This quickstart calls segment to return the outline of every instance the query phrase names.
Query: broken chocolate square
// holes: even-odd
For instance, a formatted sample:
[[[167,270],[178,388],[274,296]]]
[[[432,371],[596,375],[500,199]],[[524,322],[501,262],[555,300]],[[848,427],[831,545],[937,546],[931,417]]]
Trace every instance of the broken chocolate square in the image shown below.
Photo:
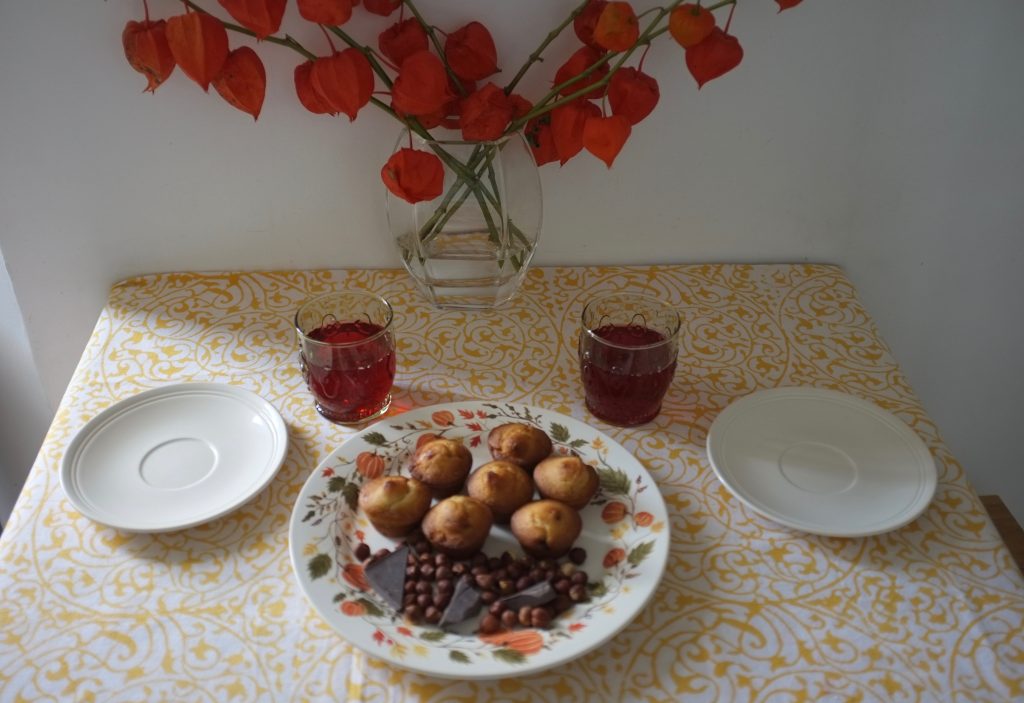
[[[438,624],[442,627],[455,625],[464,621],[478,613],[481,606],[480,592],[465,579],[459,579],[456,585],[449,604],[445,610]]]
[[[543,605],[555,599],[557,595],[556,591],[551,586],[550,582],[545,580],[531,586],[518,592],[500,599],[501,602],[505,604],[506,608],[515,612],[520,608],[524,606],[529,606],[534,607]]]
[[[365,568],[364,572],[367,580],[379,596],[396,611],[401,611],[405,582],[405,573],[407,564],[408,546],[404,545],[379,559],[371,561]]]

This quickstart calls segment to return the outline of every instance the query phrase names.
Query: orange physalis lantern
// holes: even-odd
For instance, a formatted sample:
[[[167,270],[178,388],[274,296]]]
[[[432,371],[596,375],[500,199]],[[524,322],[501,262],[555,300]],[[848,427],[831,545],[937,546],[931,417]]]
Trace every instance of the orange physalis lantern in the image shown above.
[[[228,55],[228,40],[226,30],[220,20],[208,14],[199,12],[190,12],[167,19],[166,30],[168,45],[175,60],[185,73],[207,92],[211,81],[221,69]]]
[[[607,4],[607,0],[590,0],[586,6],[579,15],[577,15],[573,22],[574,31],[581,42],[593,48],[601,48],[594,42],[594,31],[600,16]]]
[[[381,174],[382,179],[389,191],[396,196],[412,204],[433,199],[439,196],[442,192],[444,176],[443,166],[439,158],[434,154],[409,148],[403,148],[393,154],[382,169]]]
[[[603,566],[607,569],[611,568],[627,557],[626,552],[621,548],[612,548],[605,556],[603,560]]]
[[[739,65],[743,57],[743,51],[737,39],[716,27],[703,42],[686,49],[686,65],[700,87],[709,81],[721,76]]]
[[[449,34],[445,42],[444,49],[445,55],[452,70],[459,77],[466,80],[480,80],[497,72],[497,57],[495,44],[491,35],[484,25],[474,21]]]
[[[548,115],[529,121],[525,131],[525,135],[529,144],[535,161],[538,166],[558,160],[558,153],[554,142],[550,119]]]
[[[688,2],[677,7],[672,12],[669,19],[669,31],[671,35],[682,47],[687,48],[698,44],[708,37],[716,25],[715,18],[713,14],[705,8]]]
[[[428,50],[428,37],[425,30],[417,19],[411,18],[396,23],[381,33],[378,39],[378,47],[384,56],[397,66],[401,65],[405,59],[415,52]]]
[[[592,117],[600,116],[600,109],[592,103],[582,100],[577,100],[554,109],[551,113],[551,124],[553,141],[560,161],[563,165],[583,149],[583,132],[587,120]]]
[[[382,16],[389,16],[402,5],[402,0],[364,0],[364,7],[368,12]]]
[[[609,117],[595,116],[588,119],[584,125],[583,136],[583,145],[590,152],[606,163],[609,169],[631,133],[631,127],[629,122],[626,118],[619,115],[614,115]]]
[[[373,72],[368,60],[360,51],[354,48],[348,48],[329,57],[319,58],[313,62],[310,75],[312,86],[319,95],[330,107],[333,112],[341,112],[347,115],[350,120],[354,120],[359,110],[369,102],[374,84]]]
[[[514,93],[508,96],[509,101],[512,108],[512,119],[515,120],[526,115],[533,107],[533,103],[517,93]]]
[[[589,47],[582,47],[575,52],[566,63],[561,66],[556,73],[555,84],[559,85],[578,76],[602,59],[605,55],[603,51]],[[569,95],[581,89],[599,82],[609,73],[608,63],[604,63],[585,78],[562,88],[558,91],[563,95]],[[589,99],[600,98],[603,92],[603,88],[596,88],[581,97]]]
[[[658,103],[660,96],[660,92],[658,84],[654,78],[634,68],[622,68],[613,75],[610,81],[608,89],[608,100],[613,114],[623,116],[631,125],[635,125],[651,113]]]
[[[294,76],[294,81],[297,95],[301,103],[306,109],[315,114],[334,114],[331,107],[316,90],[312,85],[311,72],[313,61],[307,61],[295,67]]]
[[[468,141],[487,141],[499,138],[512,118],[513,107],[508,97],[501,88],[490,82],[483,87],[462,100],[460,106],[460,126],[463,138]]]
[[[617,52],[626,51],[635,45],[639,35],[639,23],[636,15],[629,2],[608,2],[599,17],[593,33],[593,42],[602,48]]]
[[[439,58],[427,51],[420,51],[411,55],[403,61],[398,75],[392,87],[392,99],[394,107],[404,113],[412,115],[427,115],[440,111],[454,97],[444,65]]]
[[[264,65],[254,50],[249,47],[243,46],[229,53],[224,65],[212,82],[218,93],[230,104],[240,110],[258,118],[265,97],[266,77]]]
[[[166,22],[162,20],[154,21],[145,20],[140,22],[136,21],[129,21],[123,30],[122,39],[125,55],[132,68],[146,76],[148,81],[145,91],[152,92],[170,76],[176,64],[169,47],[166,35]]]
[[[254,32],[258,39],[262,39],[276,32],[280,27],[286,4],[286,0],[218,0],[220,5],[235,19],[242,25]]]
[[[297,5],[300,15],[306,20],[320,24],[335,26],[345,24],[351,17],[353,9],[353,0],[297,0]]]

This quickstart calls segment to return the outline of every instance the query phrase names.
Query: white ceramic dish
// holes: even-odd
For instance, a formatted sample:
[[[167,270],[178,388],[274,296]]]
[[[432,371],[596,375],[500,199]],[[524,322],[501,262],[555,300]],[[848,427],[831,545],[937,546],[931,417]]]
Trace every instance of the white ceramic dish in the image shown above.
[[[260,396],[236,387],[212,383],[183,383],[149,390],[114,404],[89,421],[72,440],[62,461],[60,477],[62,487],[75,508],[90,519],[122,530],[134,532],[164,532],[198,525],[233,511],[260,492],[276,474],[283,462],[288,442],[286,425],[274,407]]]
[[[732,403],[714,420],[708,434],[707,447],[711,466],[722,483],[751,509],[784,526],[814,534],[847,537],[868,536],[896,529],[912,521],[930,504],[937,482],[935,463],[923,441],[896,416],[868,401],[835,391],[810,388],[780,388],[756,392]]]
[[[384,419],[356,434],[330,455],[309,478],[295,503],[290,528],[290,554],[298,583],[317,612],[341,636],[370,655],[406,669],[433,676],[464,679],[484,679],[525,675],[565,663],[600,646],[629,624],[652,597],[664,571],[669,548],[669,523],[664,502],[652,478],[632,455],[604,434],[568,416],[525,405],[470,401],[422,408]],[[462,439],[472,450],[475,468],[490,460],[486,437],[491,428],[507,422],[528,422],[545,430],[561,451],[574,451],[599,471],[602,487],[592,503],[581,511],[584,528],[577,544],[588,551],[582,567],[599,586],[588,603],[578,604],[561,616],[550,630],[522,629],[483,638],[473,633],[476,618],[454,632],[404,622],[366,584],[362,565],[353,554],[362,539],[375,551],[397,543],[378,534],[358,510],[356,501],[361,484],[380,472],[406,474],[417,441],[427,433]],[[495,526],[483,551],[497,557],[507,550],[522,553],[507,528]]]

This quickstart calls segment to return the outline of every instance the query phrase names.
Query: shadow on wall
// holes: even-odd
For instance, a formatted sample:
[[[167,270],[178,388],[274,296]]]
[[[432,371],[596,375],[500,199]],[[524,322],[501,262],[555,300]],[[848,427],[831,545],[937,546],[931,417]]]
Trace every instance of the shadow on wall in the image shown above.
[[[30,349],[25,328],[3,257],[0,251],[0,524],[6,524],[11,511],[48,428],[54,411],[48,406]]]

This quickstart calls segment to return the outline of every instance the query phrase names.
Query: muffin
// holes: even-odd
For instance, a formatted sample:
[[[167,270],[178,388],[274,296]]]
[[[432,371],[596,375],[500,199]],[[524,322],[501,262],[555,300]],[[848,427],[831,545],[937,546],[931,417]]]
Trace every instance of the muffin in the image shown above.
[[[488,444],[492,457],[496,460],[513,463],[529,471],[540,461],[552,453],[552,442],[544,431],[534,426],[522,423],[506,423],[492,429],[488,437]]]
[[[537,558],[559,558],[569,551],[582,530],[582,521],[578,512],[573,508],[559,501],[544,499],[529,503],[518,509],[511,518],[511,531],[526,553]]]
[[[482,466],[471,474],[466,485],[466,490],[469,495],[485,504],[491,511],[495,522],[507,523],[513,513],[532,499],[534,492],[534,484],[527,472],[516,464],[504,461],[493,461]]]
[[[384,536],[395,538],[406,535],[420,523],[430,506],[432,498],[430,489],[420,481],[402,476],[384,476],[372,480],[363,485],[359,493],[358,502],[359,507],[377,530]]]
[[[599,485],[599,478],[596,470],[576,456],[552,456],[540,462],[534,470],[533,478],[541,497],[560,501],[578,510],[586,506],[597,492]]]
[[[463,495],[456,495],[444,499],[431,508],[422,521],[422,531],[427,540],[438,550],[454,558],[463,558],[471,556],[480,550],[489,535],[493,520],[490,510],[485,504],[474,498]]]
[[[440,438],[423,443],[415,452],[411,467],[411,475],[429,487],[435,498],[444,498],[460,491],[472,466],[472,456],[468,448],[460,441]]]

